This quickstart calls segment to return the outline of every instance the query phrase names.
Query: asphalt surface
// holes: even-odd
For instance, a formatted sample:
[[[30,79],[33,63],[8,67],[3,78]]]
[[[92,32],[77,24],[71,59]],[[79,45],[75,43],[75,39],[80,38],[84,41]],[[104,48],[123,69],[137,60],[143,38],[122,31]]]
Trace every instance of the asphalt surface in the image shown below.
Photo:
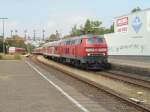
[[[0,61],[0,112],[83,112],[82,110],[69,100],[59,91],[56,88],[43,78],[24,61]]]
[[[109,56],[109,58],[107,59],[112,60],[110,59],[122,60],[130,62],[130,61],[133,62],[140,62],[150,64],[150,56],[119,56],[115,55],[117,56]]]
[[[134,67],[135,66],[143,68],[150,68],[150,56],[109,56],[108,59],[109,62],[111,63],[125,65],[129,66],[133,66]]]
[[[4,60],[6,61],[0,61],[0,112],[116,112],[121,110],[125,111],[126,110],[133,112],[132,111],[136,112],[134,108],[128,109],[125,104],[119,103],[120,104],[115,103],[113,97],[111,102],[110,98],[106,98],[109,97],[104,95],[103,95],[99,97],[95,99],[94,98],[93,94],[87,94],[89,93],[84,90],[85,89],[83,86],[82,90],[86,92],[84,94],[79,90],[73,87],[72,85],[75,85],[73,81],[69,83],[68,85],[69,81],[65,82],[66,81],[62,81],[67,79],[67,77],[60,78],[60,79],[56,76],[54,75],[61,75],[58,71],[54,70],[51,68],[49,68],[53,70],[47,70],[28,60],[12,61],[8,61]],[[94,91],[92,90],[87,90],[91,93]],[[82,86],[80,84],[76,86],[78,87]],[[103,98],[105,99],[101,98],[100,97],[105,97]],[[96,100],[101,100],[99,101]]]
[[[56,73],[56,74],[61,75],[60,73],[58,74],[56,70],[49,68],[53,70],[46,70],[29,60],[21,60],[19,61],[0,61],[0,112],[112,112],[111,107],[105,108],[108,106],[100,105],[98,101],[93,100],[94,95],[92,98],[86,95],[85,95],[75,88],[70,85],[69,85],[61,79],[61,80],[57,78],[54,74]]]

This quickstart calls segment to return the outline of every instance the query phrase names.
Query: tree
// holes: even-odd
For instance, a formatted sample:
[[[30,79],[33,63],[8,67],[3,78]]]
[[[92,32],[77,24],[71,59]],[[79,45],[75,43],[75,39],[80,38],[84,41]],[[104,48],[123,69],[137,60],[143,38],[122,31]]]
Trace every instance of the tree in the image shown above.
[[[132,13],[136,12],[141,11],[141,8],[139,7],[132,9],[131,13],[132,11]]]
[[[91,32],[91,27],[92,29],[91,22],[88,18],[84,26],[84,34],[92,33]]]
[[[3,36],[0,36],[0,52],[3,52]]]
[[[56,30],[56,34],[55,34],[57,39],[60,38],[60,32],[59,34],[58,30]]]
[[[26,50],[26,45],[24,39],[18,36],[13,36],[13,38],[6,38],[5,42],[7,46],[11,46],[16,47],[25,48]]]
[[[47,41],[46,39],[47,42],[52,41],[59,40],[60,38],[60,34],[57,29],[55,34],[51,34],[48,39]]]
[[[51,34],[49,37],[48,41],[52,41],[59,40],[59,38],[55,35],[57,34]]]
[[[25,46],[27,46],[27,52],[30,53],[31,53],[34,48],[36,48],[31,44],[29,43]]]
[[[95,21],[90,21],[88,18],[84,26],[84,33],[87,34],[91,33],[92,34],[100,34],[101,31],[103,31],[103,27],[101,27],[102,23],[102,22],[97,20]]]
[[[111,25],[110,28],[108,28],[102,27],[102,22],[98,20],[93,21],[88,19],[87,19],[84,25],[82,26],[81,24],[80,28],[77,28],[77,25],[75,25],[73,26],[69,35],[64,36],[64,38],[67,38],[75,36],[83,35],[84,33],[84,35],[89,34],[99,35],[103,35],[107,33],[113,33],[114,31],[114,24]]]
[[[110,27],[110,32],[108,33],[113,33],[114,31],[114,25],[113,23]]]
[[[80,30],[79,28],[78,30],[77,25],[74,25],[70,33],[71,38],[73,36],[78,36],[82,34],[81,28]]]

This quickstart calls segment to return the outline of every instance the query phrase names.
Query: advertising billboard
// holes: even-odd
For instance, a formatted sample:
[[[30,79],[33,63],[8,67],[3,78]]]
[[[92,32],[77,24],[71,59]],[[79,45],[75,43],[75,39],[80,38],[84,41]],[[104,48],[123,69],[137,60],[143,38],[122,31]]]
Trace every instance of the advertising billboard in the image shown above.
[[[116,32],[119,33],[124,33],[128,32],[128,17],[122,17],[124,18],[120,18],[116,20]]]

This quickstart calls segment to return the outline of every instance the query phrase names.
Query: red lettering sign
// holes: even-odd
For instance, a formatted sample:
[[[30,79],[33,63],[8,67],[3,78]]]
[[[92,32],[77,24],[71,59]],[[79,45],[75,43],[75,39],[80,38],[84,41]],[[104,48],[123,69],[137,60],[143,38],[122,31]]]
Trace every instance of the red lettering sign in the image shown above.
[[[117,22],[117,26],[121,26],[128,25],[128,17],[123,17],[125,18],[118,19]]]

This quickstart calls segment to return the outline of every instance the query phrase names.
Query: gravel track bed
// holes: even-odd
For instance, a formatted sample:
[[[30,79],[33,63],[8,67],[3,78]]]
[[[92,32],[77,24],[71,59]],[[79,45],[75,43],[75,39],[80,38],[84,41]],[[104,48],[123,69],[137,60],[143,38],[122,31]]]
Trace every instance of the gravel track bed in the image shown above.
[[[140,112],[142,111],[138,110],[135,108],[129,105],[125,102],[99,89],[97,89],[97,88],[86,83],[80,81],[59,71],[54,69],[50,67],[40,63],[36,61],[36,63],[34,60],[34,63],[39,64],[37,65],[48,71],[53,73],[54,76],[68,85],[70,85],[71,86],[84,95],[88,97],[92,100],[93,100],[99,104],[100,105],[101,105],[109,111],[107,112]]]
[[[120,80],[118,80],[107,77],[104,76],[99,74],[99,75],[95,73],[88,71],[82,70],[75,68],[71,67],[61,64],[60,64],[56,62],[45,59],[41,56],[36,57],[43,62],[52,65],[50,66],[55,66],[56,68],[56,66],[60,69],[62,69],[70,72],[73,73],[73,76],[76,75],[87,79],[97,83],[98,84],[99,84],[113,90],[129,99],[132,98],[143,101],[145,102],[141,105],[144,105],[149,108],[150,108],[150,90],[142,87],[127,83]],[[140,95],[138,94],[138,92],[142,92],[144,94]]]

